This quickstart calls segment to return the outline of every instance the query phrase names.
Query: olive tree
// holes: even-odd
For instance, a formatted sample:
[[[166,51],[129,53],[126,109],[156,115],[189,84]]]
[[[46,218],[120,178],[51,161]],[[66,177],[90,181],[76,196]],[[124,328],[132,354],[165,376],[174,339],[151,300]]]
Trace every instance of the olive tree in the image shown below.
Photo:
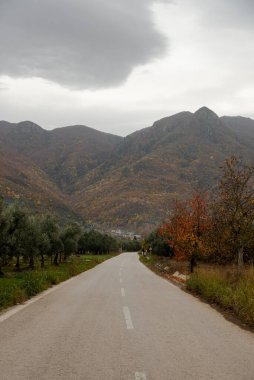
[[[10,258],[11,253],[10,248],[10,242],[9,237],[10,239],[9,233],[10,219],[9,219],[7,214],[6,213],[6,209],[2,200],[0,198],[0,276],[3,276],[2,267],[7,263],[9,258]]]
[[[76,253],[78,250],[78,244],[82,231],[81,232],[81,228],[77,223],[73,223],[64,227],[60,235],[63,244],[64,260],[73,253]]]

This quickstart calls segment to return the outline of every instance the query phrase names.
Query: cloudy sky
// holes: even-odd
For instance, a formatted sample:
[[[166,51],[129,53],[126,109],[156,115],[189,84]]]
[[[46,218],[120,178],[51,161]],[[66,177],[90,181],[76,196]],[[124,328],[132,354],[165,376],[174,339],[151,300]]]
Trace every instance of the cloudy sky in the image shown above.
[[[103,131],[124,135],[150,125],[157,119],[185,110],[194,111],[205,104],[219,115],[240,115],[254,118],[254,22],[254,0],[59,0],[0,0],[0,119],[15,122],[23,120],[31,120],[48,129],[60,126],[84,124]]]

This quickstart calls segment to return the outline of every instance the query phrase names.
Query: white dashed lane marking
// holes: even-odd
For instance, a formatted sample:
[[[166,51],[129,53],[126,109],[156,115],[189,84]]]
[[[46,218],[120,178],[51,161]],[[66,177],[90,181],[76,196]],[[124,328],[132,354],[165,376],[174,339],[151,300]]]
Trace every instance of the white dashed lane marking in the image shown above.
[[[120,279],[120,283],[124,282],[123,281],[121,277]]]
[[[125,297],[125,289],[123,288],[121,288],[121,293],[122,297]]]
[[[130,311],[128,307],[124,306],[123,309],[123,311],[126,323],[126,326],[128,330],[134,329],[134,328],[131,317]]]

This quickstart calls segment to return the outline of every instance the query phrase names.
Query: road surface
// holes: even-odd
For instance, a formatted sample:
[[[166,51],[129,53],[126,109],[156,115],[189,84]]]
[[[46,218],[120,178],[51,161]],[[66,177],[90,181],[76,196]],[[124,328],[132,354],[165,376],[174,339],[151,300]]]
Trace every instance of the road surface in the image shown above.
[[[126,253],[108,261],[51,290],[28,305],[15,307],[0,317],[0,380],[55,380],[59,379],[68,380],[198,380],[212,379],[221,380],[254,380],[254,335],[225,320],[218,312],[153,273],[140,263],[136,253]]]

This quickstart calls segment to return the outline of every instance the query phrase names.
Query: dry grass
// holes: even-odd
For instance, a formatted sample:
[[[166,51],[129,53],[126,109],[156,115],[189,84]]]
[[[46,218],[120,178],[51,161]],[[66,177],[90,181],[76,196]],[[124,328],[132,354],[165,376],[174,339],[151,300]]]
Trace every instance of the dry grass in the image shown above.
[[[254,268],[245,268],[240,274],[235,267],[225,267],[205,266],[198,269],[190,278],[187,282],[187,288],[194,293],[199,295],[204,299],[210,302],[218,305],[225,309],[230,310],[245,323],[254,328]]]
[[[254,267],[246,267],[240,274],[236,267],[231,265],[225,266],[221,266],[206,264],[199,264],[194,273],[190,277],[186,284],[187,289],[193,293],[200,296],[204,300],[212,304],[215,304],[224,310],[230,311],[230,315],[235,316],[244,324],[254,328]],[[140,260],[153,271],[166,278],[172,279],[172,274],[176,271],[183,273],[188,273],[189,267],[189,262],[180,262],[167,258],[160,257],[153,255],[148,257],[140,256]]]
[[[189,264],[188,262],[178,261],[175,260],[167,257],[162,257],[154,255],[142,256],[140,254],[140,261],[157,273],[161,274],[165,273],[172,274],[178,271],[182,273],[188,273],[189,268]]]

